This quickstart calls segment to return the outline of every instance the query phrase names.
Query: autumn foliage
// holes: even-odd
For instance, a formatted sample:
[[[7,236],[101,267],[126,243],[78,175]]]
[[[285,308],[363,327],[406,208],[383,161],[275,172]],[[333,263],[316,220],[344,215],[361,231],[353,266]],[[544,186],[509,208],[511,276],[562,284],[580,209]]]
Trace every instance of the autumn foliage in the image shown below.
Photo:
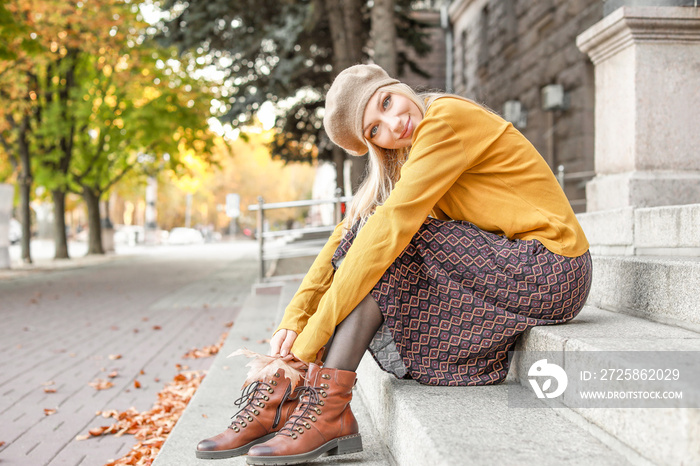
[[[131,465],[136,466],[151,465],[168,436],[181,416],[190,400],[200,385],[205,376],[205,371],[188,371],[184,365],[176,364],[179,373],[158,393],[158,399],[149,410],[140,412],[133,407],[125,411],[110,410],[98,411],[96,415],[116,421],[111,424],[92,428],[86,434],[77,436],[75,440],[85,440],[105,435],[121,436],[125,434],[133,435],[138,442],[132,447],[128,454],[119,459],[109,462],[104,466]],[[193,349],[182,357],[192,359],[208,357],[217,354],[224,343],[228,333],[222,334],[217,344]],[[140,388],[140,383],[135,379],[134,384],[135,388]]]

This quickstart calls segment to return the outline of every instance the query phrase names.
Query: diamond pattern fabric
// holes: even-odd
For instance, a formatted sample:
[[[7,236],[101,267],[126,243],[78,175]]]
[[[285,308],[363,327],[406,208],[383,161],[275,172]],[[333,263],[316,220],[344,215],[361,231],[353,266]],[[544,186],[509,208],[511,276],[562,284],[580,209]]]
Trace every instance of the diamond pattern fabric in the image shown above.
[[[428,385],[486,385],[501,383],[508,373],[508,352],[512,350],[518,336],[533,326],[559,324],[573,319],[583,306],[590,290],[592,266],[589,252],[575,258],[561,256],[549,251],[537,240],[513,240],[484,231],[466,221],[445,221],[428,218],[407,247],[384,274],[371,293],[384,315],[384,322],[370,345],[370,351],[382,369],[400,378],[411,378]],[[337,268],[352,244],[356,233],[355,228],[346,234],[333,256],[333,265]]]

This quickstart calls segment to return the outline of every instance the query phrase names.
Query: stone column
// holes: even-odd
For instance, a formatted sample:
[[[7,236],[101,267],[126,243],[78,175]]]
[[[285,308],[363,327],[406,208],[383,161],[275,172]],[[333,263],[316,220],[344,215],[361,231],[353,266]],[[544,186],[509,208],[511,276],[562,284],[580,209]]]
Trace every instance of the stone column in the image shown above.
[[[14,186],[7,184],[0,184],[0,269],[10,268],[9,245],[9,232],[14,192]]]
[[[648,7],[622,6],[577,37],[577,45],[581,51],[588,54],[595,67],[595,177],[587,186],[588,211],[592,211],[631,207],[646,207],[700,203],[700,85],[700,9],[685,7]]]

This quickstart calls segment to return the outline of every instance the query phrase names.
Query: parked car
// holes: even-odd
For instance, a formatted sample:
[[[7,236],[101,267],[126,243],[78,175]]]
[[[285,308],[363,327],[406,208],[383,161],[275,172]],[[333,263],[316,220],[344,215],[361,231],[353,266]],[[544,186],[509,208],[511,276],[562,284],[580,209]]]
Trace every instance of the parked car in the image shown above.
[[[205,240],[201,232],[193,228],[178,227],[170,231],[168,238],[168,244],[178,245],[185,244],[201,244],[205,242]]]

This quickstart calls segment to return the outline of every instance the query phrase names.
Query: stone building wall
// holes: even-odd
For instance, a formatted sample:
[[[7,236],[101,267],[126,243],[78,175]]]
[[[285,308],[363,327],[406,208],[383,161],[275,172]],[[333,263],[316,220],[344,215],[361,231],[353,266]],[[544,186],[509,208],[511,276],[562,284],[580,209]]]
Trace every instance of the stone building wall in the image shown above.
[[[554,170],[561,164],[569,174],[592,171],[594,167],[594,84],[593,67],[586,55],[579,51],[575,44],[576,36],[598,21],[603,17],[603,2],[596,0],[457,0],[450,3],[449,11],[453,37],[453,82],[454,92],[482,103],[503,116],[505,101],[519,101],[526,115],[516,126],[536,147]],[[548,84],[560,84],[568,96],[568,108],[564,110],[543,111],[541,89]],[[566,180],[565,191],[576,211],[585,211],[585,180]]]

